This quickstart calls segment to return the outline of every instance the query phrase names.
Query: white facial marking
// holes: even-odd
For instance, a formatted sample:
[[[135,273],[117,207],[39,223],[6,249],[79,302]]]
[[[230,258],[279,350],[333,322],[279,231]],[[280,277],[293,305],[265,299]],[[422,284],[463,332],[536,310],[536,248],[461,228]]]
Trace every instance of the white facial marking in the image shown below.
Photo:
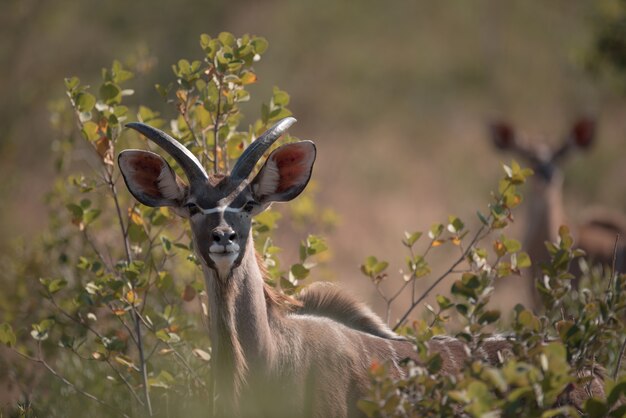
[[[227,212],[238,213],[243,211],[243,207],[237,208],[233,208],[229,206],[218,206],[216,207],[207,209],[199,207],[198,207],[201,213],[203,214],[222,213]]]

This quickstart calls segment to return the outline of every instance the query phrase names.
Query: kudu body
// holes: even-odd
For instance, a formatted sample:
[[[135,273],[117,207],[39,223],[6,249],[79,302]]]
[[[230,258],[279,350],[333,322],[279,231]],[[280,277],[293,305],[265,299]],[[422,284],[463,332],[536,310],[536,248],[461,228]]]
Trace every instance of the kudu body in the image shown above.
[[[550,259],[545,243],[557,241],[560,225],[569,225],[563,195],[563,175],[559,166],[574,149],[587,150],[593,143],[595,131],[595,123],[588,119],[580,119],[574,125],[561,145],[553,149],[540,141],[525,142],[518,137],[511,126],[505,123],[498,123],[491,126],[492,141],[497,148],[513,152],[533,169],[535,173],[530,182],[530,189],[526,192],[527,220],[525,225],[524,248],[528,252],[532,262],[530,277],[525,281],[527,289],[516,289],[527,291],[531,304],[536,308],[540,306],[539,296],[536,290],[534,279],[541,277],[541,265]],[[584,250],[589,262],[612,266],[617,235],[623,238],[626,231],[626,217],[618,212],[600,208],[596,208],[587,214],[587,218],[575,225],[572,229],[576,247]],[[616,270],[622,270],[626,250],[622,238],[617,245],[616,258]],[[571,266],[573,274],[579,276],[578,262]]]
[[[402,373],[398,362],[407,358],[419,361],[412,344],[393,332],[369,308],[333,286],[319,283],[310,286],[293,300],[278,294],[264,282],[264,267],[257,257],[252,240],[251,221],[253,216],[265,209],[273,202],[293,199],[304,189],[310,177],[315,156],[315,146],[309,141],[286,144],[273,151],[255,177],[249,180],[257,162],[271,145],[296,119],[288,118],[279,122],[250,145],[238,160],[230,175],[208,175],[194,156],[184,147],[165,133],[138,122],[127,125],[156,143],[173,157],[186,174],[189,184],[185,184],[162,157],[149,151],[127,150],[119,154],[119,165],[129,190],[141,203],[151,206],[168,206],[190,223],[195,248],[203,269],[210,306],[210,328],[216,416],[303,417],[337,418],[361,416],[355,402],[365,394],[370,382],[368,371],[373,362],[390,362],[392,373],[398,376]],[[444,374],[459,373],[469,353],[464,344],[453,338],[435,338],[428,344],[431,351],[441,353]],[[494,363],[498,361],[500,351],[509,348],[506,341],[497,338],[481,343],[479,355]]]

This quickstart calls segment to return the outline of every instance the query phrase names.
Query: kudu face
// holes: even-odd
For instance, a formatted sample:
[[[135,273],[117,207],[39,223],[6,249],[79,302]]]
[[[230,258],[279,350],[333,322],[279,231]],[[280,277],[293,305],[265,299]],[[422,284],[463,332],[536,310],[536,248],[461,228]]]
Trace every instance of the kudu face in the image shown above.
[[[564,141],[559,147],[552,149],[546,144],[539,141],[528,144],[520,140],[515,133],[511,125],[505,122],[499,122],[493,123],[490,127],[491,138],[495,146],[500,149],[514,152],[523,159],[534,170],[536,179],[546,184],[550,183],[558,172],[560,163],[569,153],[574,147],[585,151],[592,145],[595,133],[595,121],[586,118],[582,118],[575,122]]]
[[[251,182],[248,178],[265,151],[295,122],[295,118],[286,118],[277,123],[249,146],[236,163],[230,175],[209,176],[199,162],[185,147],[163,132],[142,123],[131,123],[127,126],[140,132],[170,154],[182,168],[190,183],[186,185],[163,158],[151,152],[139,150],[126,150],[119,154],[119,165],[128,189],[140,203],[150,206],[170,206],[181,216],[189,219],[197,254],[205,265],[216,272],[219,279],[226,280],[241,263],[248,245],[252,245],[250,235],[252,217],[264,210],[274,201],[288,201],[299,195],[309,181],[316,152],[314,144],[308,140],[284,145],[272,152],[259,172]]]

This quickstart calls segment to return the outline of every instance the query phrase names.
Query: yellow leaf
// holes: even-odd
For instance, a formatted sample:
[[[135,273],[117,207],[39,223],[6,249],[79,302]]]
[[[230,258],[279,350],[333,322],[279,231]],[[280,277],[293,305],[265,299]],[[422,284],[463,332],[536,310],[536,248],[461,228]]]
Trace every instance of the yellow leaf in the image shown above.
[[[113,149],[111,141],[105,136],[101,136],[95,143],[96,150],[102,159],[105,164],[110,166],[114,165],[113,156]]]
[[[444,242],[441,240],[434,240],[432,243],[431,247],[436,247],[441,246]]]
[[[255,73],[249,72],[245,72],[241,77],[242,84],[246,85],[249,84],[255,83],[257,81],[257,77]]]
[[[182,102],[185,102],[187,98],[187,92],[184,90],[180,89],[176,91],[176,95],[178,99]]]
[[[139,211],[135,208],[129,208],[129,215],[131,222],[137,225],[142,226],[144,225],[144,223],[141,215]]]
[[[126,293],[126,297],[127,301],[131,304],[134,304],[137,299],[137,295],[135,291],[134,290],[130,290]]]
[[[461,243],[461,239],[458,237],[455,237],[451,238],[451,241],[454,245],[459,246]]]

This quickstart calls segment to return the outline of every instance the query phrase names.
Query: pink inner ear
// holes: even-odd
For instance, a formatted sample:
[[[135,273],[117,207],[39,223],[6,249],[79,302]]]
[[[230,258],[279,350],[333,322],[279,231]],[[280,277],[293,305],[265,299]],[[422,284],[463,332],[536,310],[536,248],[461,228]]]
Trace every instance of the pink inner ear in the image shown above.
[[[290,146],[278,151],[274,154],[273,159],[280,174],[278,187],[275,192],[280,194],[301,182],[303,177],[307,176],[309,167],[305,162],[307,157],[307,153],[303,148],[296,146]]]
[[[162,161],[149,155],[141,154],[133,157],[129,162],[132,169],[134,171],[133,180],[148,195],[155,197],[161,197],[161,192],[159,188],[158,179],[163,167]]]

